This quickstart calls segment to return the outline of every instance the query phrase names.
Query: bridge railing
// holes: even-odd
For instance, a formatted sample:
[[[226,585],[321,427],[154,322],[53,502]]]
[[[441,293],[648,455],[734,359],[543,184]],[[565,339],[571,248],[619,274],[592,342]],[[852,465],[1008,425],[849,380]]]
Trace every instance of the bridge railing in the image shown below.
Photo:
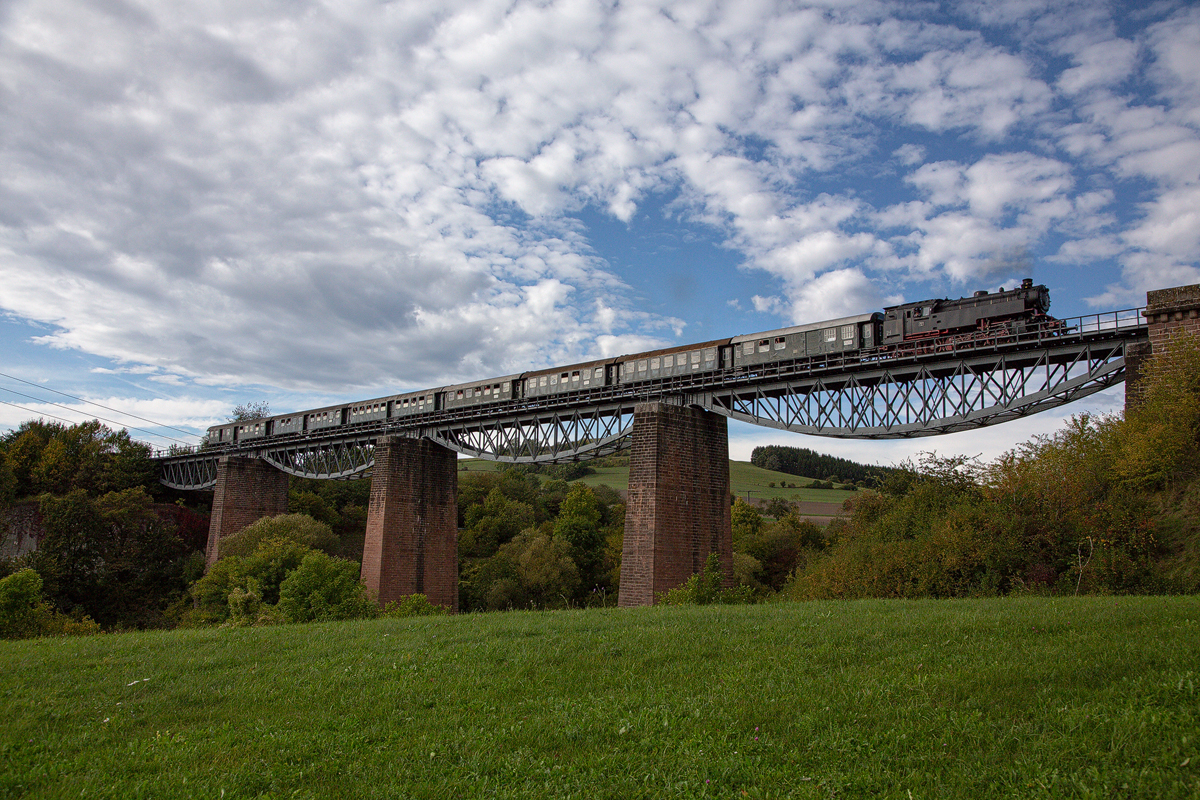
[[[1080,333],[1096,333],[1108,331],[1123,331],[1147,326],[1146,307],[1106,312],[1063,320],[1068,330],[1076,330]]]

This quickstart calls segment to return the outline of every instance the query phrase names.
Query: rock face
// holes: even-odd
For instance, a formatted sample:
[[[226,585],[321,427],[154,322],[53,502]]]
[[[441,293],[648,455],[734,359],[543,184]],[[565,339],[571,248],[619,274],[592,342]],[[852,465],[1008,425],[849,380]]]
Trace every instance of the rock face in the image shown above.
[[[38,503],[35,500],[16,504],[6,510],[0,510],[0,559],[15,558],[37,550],[44,534]]]

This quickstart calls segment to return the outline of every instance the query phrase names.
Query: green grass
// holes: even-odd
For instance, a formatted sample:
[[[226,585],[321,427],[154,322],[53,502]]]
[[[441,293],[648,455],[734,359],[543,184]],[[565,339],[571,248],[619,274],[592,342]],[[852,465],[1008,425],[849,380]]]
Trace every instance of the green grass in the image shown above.
[[[1200,597],[844,602],[498,614],[282,627],[127,634],[0,644],[0,694],[3,698],[0,791],[2,797],[376,797],[385,798],[522,797],[586,798],[975,797],[1199,797],[1200,788]]]
[[[811,479],[759,468],[749,463],[730,460],[730,489],[737,496],[768,500],[775,497],[781,497],[790,501],[840,503],[855,494],[849,491],[839,490],[787,489],[781,487],[781,483],[807,484]],[[579,480],[592,487],[606,485],[619,491],[627,489],[629,468],[623,467],[595,467],[593,473]],[[469,471],[496,471],[505,466],[499,463],[477,459],[464,459],[459,462],[460,470],[465,465]]]

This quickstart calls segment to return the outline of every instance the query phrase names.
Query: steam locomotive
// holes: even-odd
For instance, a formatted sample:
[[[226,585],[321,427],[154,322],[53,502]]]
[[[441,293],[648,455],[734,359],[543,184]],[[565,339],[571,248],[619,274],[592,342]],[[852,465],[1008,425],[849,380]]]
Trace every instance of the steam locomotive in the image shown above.
[[[876,312],[735,337],[488,379],[480,381],[388,396],[351,404],[218,425],[208,428],[207,445],[224,445],[261,438],[311,434],[338,428],[508,402],[551,398],[608,387],[634,387],[647,382],[726,371],[738,372],[780,363],[842,355],[887,358],[967,340],[1053,327],[1058,322],[1048,315],[1050,303],[1048,288],[1025,279],[1017,289],[996,292],[978,291],[968,298],[927,300],[895,306]]]

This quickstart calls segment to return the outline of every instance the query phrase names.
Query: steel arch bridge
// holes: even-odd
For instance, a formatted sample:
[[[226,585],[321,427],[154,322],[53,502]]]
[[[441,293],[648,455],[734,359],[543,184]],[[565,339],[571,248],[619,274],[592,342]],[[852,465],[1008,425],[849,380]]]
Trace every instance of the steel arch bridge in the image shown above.
[[[287,474],[308,478],[353,479],[370,473],[375,443],[385,436],[425,437],[465,455],[516,464],[587,460],[615,452],[628,445],[635,409],[639,403],[658,402],[699,407],[738,421],[812,435],[841,438],[892,439],[932,436],[994,425],[1057,407],[1125,381],[1127,348],[1149,341],[1144,308],[1051,322],[1035,330],[997,335],[985,332],[841,357],[827,357],[663,379],[636,385],[608,386],[554,398],[510,401],[479,409],[437,411],[417,417],[347,426],[330,433],[274,437],[237,446],[160,454],[161,482],[177,489],[205,489],[216,485],[217,459],[224,455],[259,457]]]

